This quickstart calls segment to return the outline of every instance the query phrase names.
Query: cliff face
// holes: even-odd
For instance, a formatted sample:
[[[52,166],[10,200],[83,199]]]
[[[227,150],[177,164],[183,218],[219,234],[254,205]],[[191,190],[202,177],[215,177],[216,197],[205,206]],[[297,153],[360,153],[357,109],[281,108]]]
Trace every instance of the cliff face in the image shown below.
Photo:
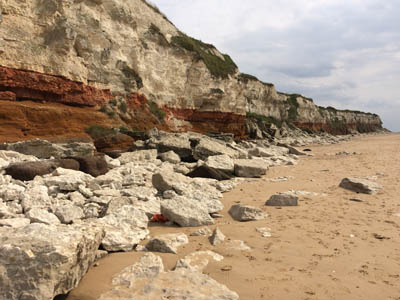
[[[338,112],[334,115],[331,111],[320,109],[300,96],[297,101],[298,106],[294,115],[291,96],[278,93],[273,85],[263,83],[247,75],[240,74],[236,66],[229,56],[222,54],[213,46],[191,38],[183,34],[156,9],[143,0],[64,0],[3,0],[0,5],[0,100],[16,101],[27,100],[54,102],[77,106],[99,106],[118,101],[130,104],[129,108],[137,110],[145,105],[151,113],[153,103],[166,115],[162,120],[163,126],[172,130],[222,131],[234,133],[238,136],[244,136],[246,112],[288,121],[307,129],[346,133],[342,130],[332,130],[332,118],[338,118],[346,123],[346,128],[372,130],[380,128],[380,117],[360,113]],[[133,127],[139,121],[134,117],[137,113],[130,111],[121,118]]]

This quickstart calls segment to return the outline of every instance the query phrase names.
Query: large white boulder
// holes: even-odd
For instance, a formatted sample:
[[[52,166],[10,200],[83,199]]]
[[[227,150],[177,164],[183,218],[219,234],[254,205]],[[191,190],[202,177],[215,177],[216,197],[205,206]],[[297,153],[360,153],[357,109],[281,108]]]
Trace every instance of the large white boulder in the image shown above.
[[[90,226],[64,225],[47,225],[35,223],[22,228],[0,227],[0,299],[14,300],[27,299],[36,299],[51,300],[59,294],[65,294],[77,286],[95,259],[96,253],[103,236],[103,229]]]

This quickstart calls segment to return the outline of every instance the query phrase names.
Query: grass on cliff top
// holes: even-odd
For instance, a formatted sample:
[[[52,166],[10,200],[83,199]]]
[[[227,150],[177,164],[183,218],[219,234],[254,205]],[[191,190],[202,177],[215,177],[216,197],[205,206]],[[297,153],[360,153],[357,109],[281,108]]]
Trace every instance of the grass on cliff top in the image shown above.
[[[277,93],[283,95],[284,95],[288,97],[297,97],[295,98],[299,97],[303,98],[305,100],[313,102],[313,99],[308,97],[306,97],[300,94],[295,94],[297,93],[292,94],[280,92]]]
[[[260,80],[255,76],[248,74],[244,73],[240,73],[239,76],[239,80],[245,83],[248,83],[250,81],[257,81],[267,86],[272,87],[275,85],[271,83],[267,83]]]
[[[226,79],[230,75],[235,73],[237,69],[237,66],[230,57],[230,56],[224,53],[222,58],[212,52],[217,50],[213,45],[205,43],[199,40],[192,38],[188,36],[181,32],[180,35],[172,37],[171,41],[173,46],[192,52],[196,53],[199,59],[203,60],[205,64],[210,72],[214,77]]]
[[[336,114],[338,112],[352,113],[366,115],[377,117],[378,117],[378,115],[373,113],[368,112],[364,112],[356,110],[351,110],[347,109],[343,110],[337,109],[335,108],[330,106],[326,107],[318,106],[318,110],[319,108],[320,112],[322,111],[328,111],[332,112]]]
[[[169,20],[165,14],[161,12],[159,8],[155,4],[150,1],[146,0],[142,0],[142,2],[146,5],[152,10],[156,13],[160,15],[163,19],[167,21],[171,24],[173,25],[173,23]]]

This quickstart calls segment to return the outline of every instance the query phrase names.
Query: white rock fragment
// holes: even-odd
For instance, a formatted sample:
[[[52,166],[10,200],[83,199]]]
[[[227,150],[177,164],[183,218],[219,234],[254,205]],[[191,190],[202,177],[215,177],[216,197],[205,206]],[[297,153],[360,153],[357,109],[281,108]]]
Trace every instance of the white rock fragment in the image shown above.
[[[183,268],[188,269],[199,272],[202,272],[208,264],[210,260],[213,260],[218,262],[223,260],[224,258],[223,256],[219,254],[209,250],[205,251],[199,251],[191,253],[183,258],[178,260],[176,264],[175,269],[178,269]]]
[[[176,234],[170,233],[172,234],[166,234],[154,237],[146,244],[146,247],[148,251],[158,252],[165,253],[170,253],[177,254],[178,248],[179,247],[188,243],[189,242],[188,238],[185,234],[181,233]]]
[[[215,228],[213,232],[209,239],[210,243],[214,246],[219,245],[217,244],[222,244],[225,240],[225,235],[221,232],[219,228]]]
[[[60,224],[60,220],[53,214],[44,209],[37,208],[33,208],[27,212],[25,216],[33,223],[41,223],[49,225],[52,224]]]
[[[252,221],[265,219],[265,218],[269,215],[261,210],[262,209],[246,205],[237,204],[233,205],[229,211],[229,213],[232,217],[234,219],[238,221],[244,222],[247,221]]]

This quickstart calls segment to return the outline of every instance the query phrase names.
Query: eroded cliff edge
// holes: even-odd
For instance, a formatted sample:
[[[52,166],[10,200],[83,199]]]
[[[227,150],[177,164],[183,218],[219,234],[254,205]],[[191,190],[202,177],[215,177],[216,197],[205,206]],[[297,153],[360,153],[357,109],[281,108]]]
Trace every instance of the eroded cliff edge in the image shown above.
[[[221,53],[213,46],[189,37],[182,33],[157,9],[143,0],[124,1],[120,0],[1,0],[0,6],[0,136],[10,135],[10,129],[15,134],[14,139],[45,136],[46,129],[51,128],[55,135],[79,135],[84,127],[99,124],[118,127],[127,126],[133,129],[147,129],[155,126],[175,131],[185,130],[230,132],[238,136],[245,136],[249,120],[279,125],[283,123],[314,131],[325,131],[336,134],[375,131],[382,128],[380,117],[374,114],[318,107],[312,100],[298,95],[289,95],[277,92],[273,85],[261,82],[253,76],[242,74],[229,56]],[[64,117],[72,125],[59,128],[60,120]],[[18,111],[18,121],[9,115],[11,111]],[[51,105],[59,105],[56,115]],[[77,117],[75,110],[80,111],[81,115]],[[15,103],[15,109],[9,106]]]

